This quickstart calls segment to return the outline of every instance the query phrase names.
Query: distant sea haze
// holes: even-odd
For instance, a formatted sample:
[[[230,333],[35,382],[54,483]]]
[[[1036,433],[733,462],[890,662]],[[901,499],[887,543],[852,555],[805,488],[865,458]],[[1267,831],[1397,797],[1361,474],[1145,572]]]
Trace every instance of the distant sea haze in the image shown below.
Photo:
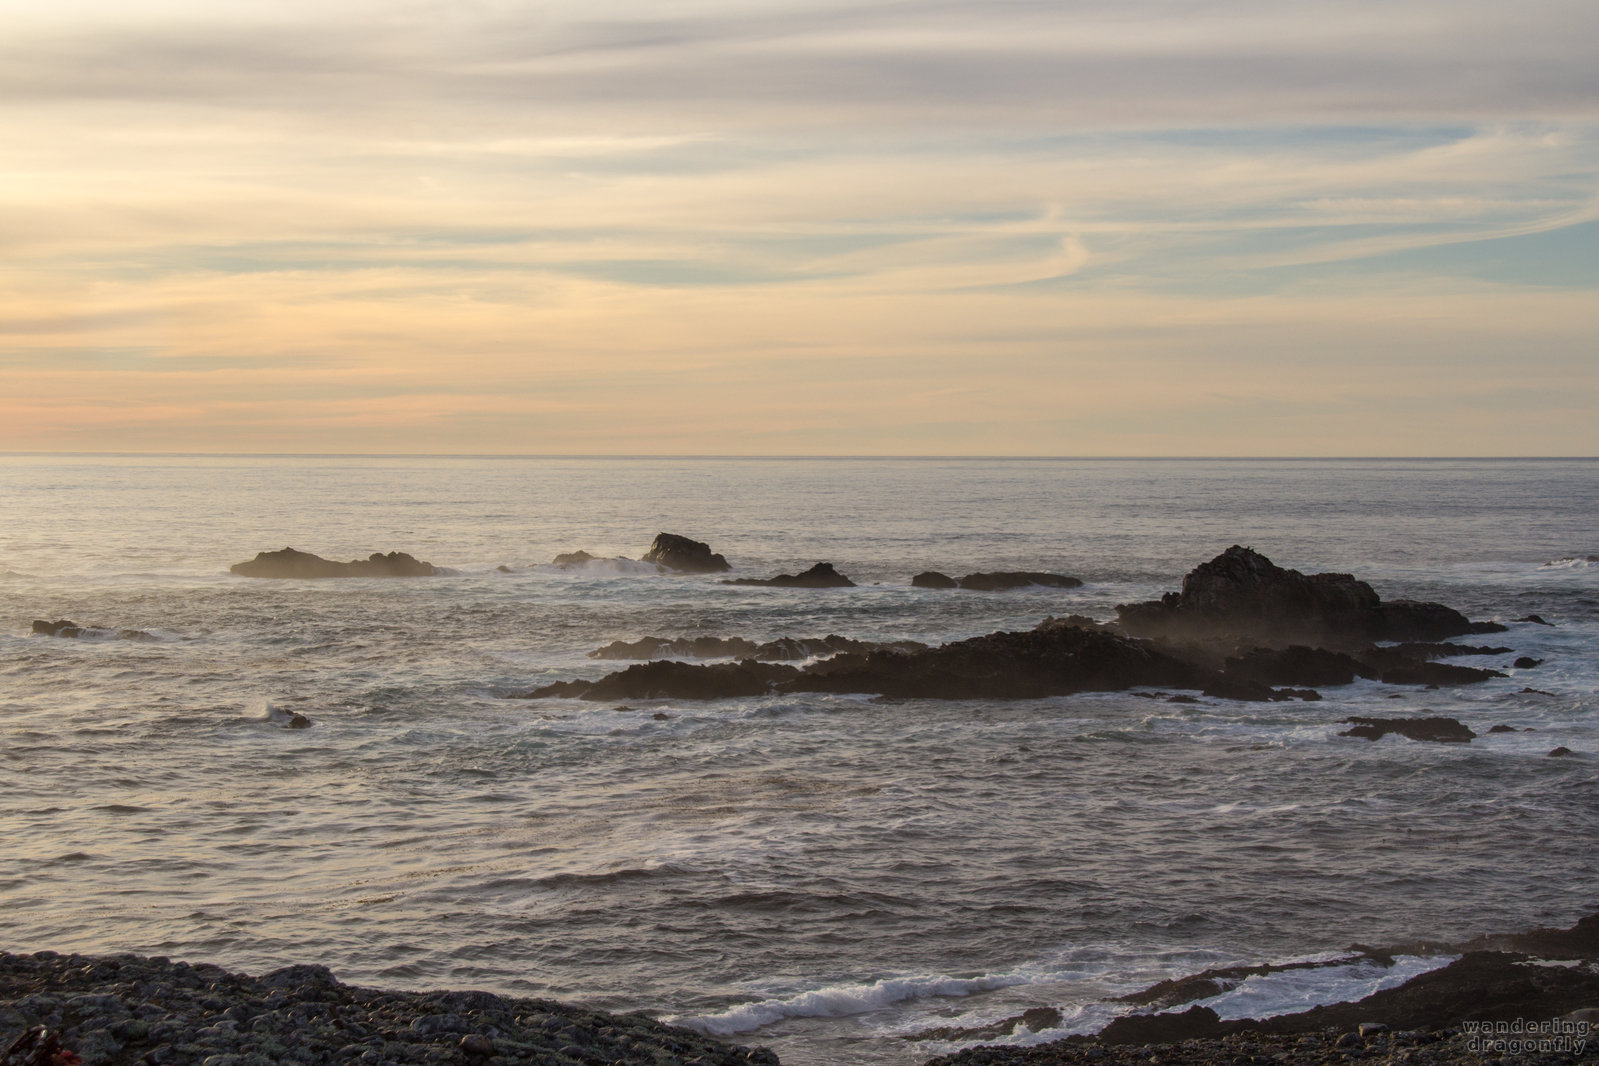
[[[1110,997],[1209,966],[1318,956],[1348,947],[1571,923],[1591,909],[1599,825],[1599,462],[1591,460],[877,460],[13,455],[0,457],[3,705],[0,724],[0,804],[11,871],[0,878],[8,950],[140,951],[260,973],[296,962],[324,962],[345,982],[404,988],[479,988],[653,1014],[778,1051],[784,1064],[912,1064],[975,1041],[957,1032],[1050,1007],[1042,1032],[1023,1027],[984,1042],[1032,1042],[1099,1028],[1121,1010]],[[945,643],[1075,615],[1100,620],[1179,588],[1185,573],[1236,543],[1302,572],[1354,573],[1387,600],[1432,600],[1508,628],[1487,639],[1514,652],[1443,660],[1505,674],[1473,685],[1323,685],[1319,701],[1250,702],[1140,690],[1025,699],[874,699],[864,694],[787,692],[716,700],[508,698],[556,681],[593,680],[629,664],[588,654],[620,640],[719,638]],[[229,566],[288,547],[342,563],[399,551],[444,570],[428,577],[279,580],[230,575]],[[1307,996],[1345,998],[1437,963],[1407,956],[1390,968],[1329,967],[1319,987],[1265,985],[1217,1013],[1283,1009]],[[1343,735],[1351,718],[1453,718],[1477,735],[1466,744]],[[685,534],[727,558],[726,573],[665,573],[640,559],[659,532]],[[1081,578],[1081,587],[917,588],[913,575],[1042,572]],[[827,561],[853,587],[753,587],[721,582],[803,572]],[[73,622],[79,635],[33,633],[32,620]]]

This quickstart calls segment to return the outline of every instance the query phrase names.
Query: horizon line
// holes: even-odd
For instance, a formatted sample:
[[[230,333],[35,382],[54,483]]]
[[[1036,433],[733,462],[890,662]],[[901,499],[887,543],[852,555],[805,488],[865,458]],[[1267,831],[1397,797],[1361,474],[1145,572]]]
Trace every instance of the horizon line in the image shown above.
[[[857,454],[615,453],[472,453],[382,452],[219,452],[197,451],[39,451],[0,451],[0,458],[33,457],[330,459],[582,460],[675,461],[954,461],[1121,462],[1136,461],[1185,462],[1437,462],[1460,461],[1533,462],[1599,460],[1599,455],[1064,455],[997,454]]]

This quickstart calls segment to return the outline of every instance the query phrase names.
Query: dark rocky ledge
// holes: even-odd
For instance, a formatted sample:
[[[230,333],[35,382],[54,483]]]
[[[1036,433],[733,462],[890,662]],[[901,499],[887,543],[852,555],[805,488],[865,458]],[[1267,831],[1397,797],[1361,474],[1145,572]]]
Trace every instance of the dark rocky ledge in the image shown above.
[[[588,653],[590,658],[609,660],[684,658],[732,658],[771,661],[797,660],[835,655],[844,652],[899,651],[906,652],[926,650],[927,645],[913,641],[878,642],[857,640],[831,634],[821,638],[797,638],[783,637],[760,643],[740,637],[721,638],[708,636],[675,638],[648,637],[632,642],[617,641]]]
[[[1273,648],[1300,643],[1330,648],[1358,647],[1377,641],[1440,641],[1463,635],[1507,631],[1500,623],[1473,622],[1453,609],[1437,603],[1402,600],[1384,602],[1370,586],[1348,574],[1326,573],[1310,575],[1279,567],[1252,549],[1234,545],[1212,560],[1197,567],[1184,578],[1180,593],[1167,593],[1161,600],[1118,606],[1118,623],[1129,635],[1191,641],[1245,640]]]
[[[1391,732],[1414,740],[1444,743],[1468,743],[1478,735],[1458,720],[1449,717],[1385,718],[1355,716],[1344,719],[1342,723],[1355,726],[1339,735],[1376,741]]]
[[[129,955],[94,957],[43,952],[32,955],[0,954],[0,1063],[26,1062],[20,1047],[11,1058],[4,1051],[39,1026],[88,1066],[225,1064],[232,1066],[294,1062],[310,1066],[350,1062],[495,1066],[526,1062],[552,1066],[623,1062],[683,1066],[777,1066],[778,1058],[767,1049],[738,1047],[636,1015],[613,1015],[574,1008],[546,1000],[503,997],[480,991],[403,992],[374,990],[341,984],[322,966],[298,965],[253,978],[217,967]]]
[[[1199,690],[1211,698],[1250,701],[1320,700],[1317,688],[1366,678],[1396,685],[1464,685],[1506,676],[1498,671],[1435,661],[1447,657],[1506,653],[1512,649],[1441,643],[1444,636],[1503,628],[1491,623],[1473,623],[1442,604],[1382,604],[1368,586],[1347,575],[1303,575],[1276,567],[1257,553],[1236,546],[1187,575],[1183,591],[1160,602],[1119,607],[1119,621],[1103,624],[1082,616],[1046,619],[1030,631],[997,632],[930,648],[917,644],[857,645],[832,635],[817,642],[778,641],[760,646],[742,638],[647,638],[631,643],[619,641],[590,654],[595,658],[708,657],[724,655],[746,660],[736,666],[653,662],[594,681],[563,681],[513,695],[519,698],[567,697],[708,699],[799,692],[861,693],[896,698],[1032,698],[1146,687]],[[801,669],[755,670],[755,661],[806,658],[836,653]],[[1403,634],[1408,640],[1391,646],[1372,643],[1372,633]],[[1326,645],[1289,641],[1284,634],[1309,632],[1325,639]],[[787,576],[753,584],[791,583],[801,579]],[[1154,638],[1139,637],[1141,628],[1157,632]]]
[[[117,629],[79,625],[69,620],[48,621],[35,619],[32,623],[31,632],[35,635],[40,635],[68,639],[117,639],[141,642],[157,642],[160,638],[146,631],[134,629]]]
[[[828,588],[856,587],[854,582],[840,573],[828,562],[818,562],[804,572],[795,575],[781,574],[767,579],[741,578],[722,581],[727,585],[817,589]]]
[[[1528,933],[1488,936],[1458,945],[1422,942],[1381,949],[1355,947],[1349,957],[1335,962],[1228,968],[1162,982],[1121,1001],[1165,1010],[1121,1016],[1093,1036],[1077,1036],[1035,1047],[979,1047],[931,1060],[925,1066],[1119,1066],[1133,1062],[1145,1066],[1239,1066],[1243,1064],[1471,1064],[1477,1066],[1499,1063],[1558,1064],[1599,1060],[1599,944],[1599,913],[1567,929],[1539,929]],[[1355,1002],[1337,1003],[1264,1019],[1221,1020],[1213,1010],[1193,1001],[1220,994],[1251,975],[1368,959],[1384,964],[1397,954],[1460,955],[1453,962]],[[1508,1045],[1510,1040],[1548,1040],[1550,1046],[1524,1049]],[[1027,1025],[1029,1014],[1048,1022],[1037,1008],[1006,1021]],[[1511,1032],[1483,1034],[1478,1027],[1503,1022]],[[981,1039],[987,1034],[936,1034],[922,1037]],[[1002,1022],[991,1026],[997,1036],[1014,1030]]]
[[[648,552],[642,557],[642,561],[659,564],[673,570],[686,573],[707,573],[724,572],[730,569],[730,565],[722,555],[712,552],[708,544],[675,534],[662,532],[657,534]]]
[[[288,547],[278,552],[261,552],[252,560],[232,565],[229,572],[243,577],[278,579],[318,579],[384,577],[420,577],[441,575],[445,570],[401,552],[374,553],[366,559],[340,563]]]

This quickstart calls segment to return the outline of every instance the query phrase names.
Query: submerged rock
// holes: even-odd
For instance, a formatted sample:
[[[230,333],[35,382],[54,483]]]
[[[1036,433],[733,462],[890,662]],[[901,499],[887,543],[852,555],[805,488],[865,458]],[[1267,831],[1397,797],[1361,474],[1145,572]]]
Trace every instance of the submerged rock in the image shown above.
[[[1348,574],[1326,573],[1310,575],[1279,567],[1259,553],[1236,544],[1212,560],[1197,567],[1184,578],[1181,593],[1168,593],[1160,600],[1117,607],[1119,625],[1134,636],[1189,640],[1248,639],[1274,647],[1298,644],[1349,648],[1377,640],[1437,641],[1464,634],[1504,631],[1497,623],[1475,623],[1442,604],[1401,600],[1384,603],[1370,585]]]
[[[832,564],[827,562],[819,562],[798,575],[778,575],[768,579],[741,578],[722,581],[728,585],[791,588],[831,588],[856,587],[854,582],[836,571]]]
[[[678,535],[662,532],[656,536],[649,550],[642,558],[644,562],[656,563],[676,571],[687,573],[704,573],[725,572],[732,567],[722,555],[711,552],[709,545]]]
[[[1468,743],[1477,735],[1468,727],[1453,718],[1435,717],[1402,719],[1353,716],[1342,720],[1344,724],[1352,724],[1356,727],[1343,732],[1339,736],[1363,738],[1375,741],[1391,732],[1416,740],[1446,743]]]
[[[68,639],[117,639],[141,642],[154,642],[161,639],[146,631],[133,629],[115,629],[87,626],[80,626],[70,620],[58,620],[53,622],[45,620],[33,620],[31,630],[33,634]]]
[[[288,547],[278,552],[261,552],[252,560],[232,565],[230,572],[238,576],[273,579],[307,579],[434,576],[444,573],[443,569],[419,560],[404,552],[374,553],[366,559],[344,563],[327,560],[315,555]]]
[[[912,587],[939,589],[953,589],[959,587],[959,583],[954,579],[940,572],[932,571],[926,571],[912,577]]]

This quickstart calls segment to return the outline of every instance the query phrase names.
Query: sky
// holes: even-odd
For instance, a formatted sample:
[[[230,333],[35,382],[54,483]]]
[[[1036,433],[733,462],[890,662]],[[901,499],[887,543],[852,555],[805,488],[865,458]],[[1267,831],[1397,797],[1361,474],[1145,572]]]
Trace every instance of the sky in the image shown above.
[[[572,454],[1240,456],[1599,455],[1599,5],[1589,0],[1052,0],[791,0],[323,1],[0,0],[0,450]]]

